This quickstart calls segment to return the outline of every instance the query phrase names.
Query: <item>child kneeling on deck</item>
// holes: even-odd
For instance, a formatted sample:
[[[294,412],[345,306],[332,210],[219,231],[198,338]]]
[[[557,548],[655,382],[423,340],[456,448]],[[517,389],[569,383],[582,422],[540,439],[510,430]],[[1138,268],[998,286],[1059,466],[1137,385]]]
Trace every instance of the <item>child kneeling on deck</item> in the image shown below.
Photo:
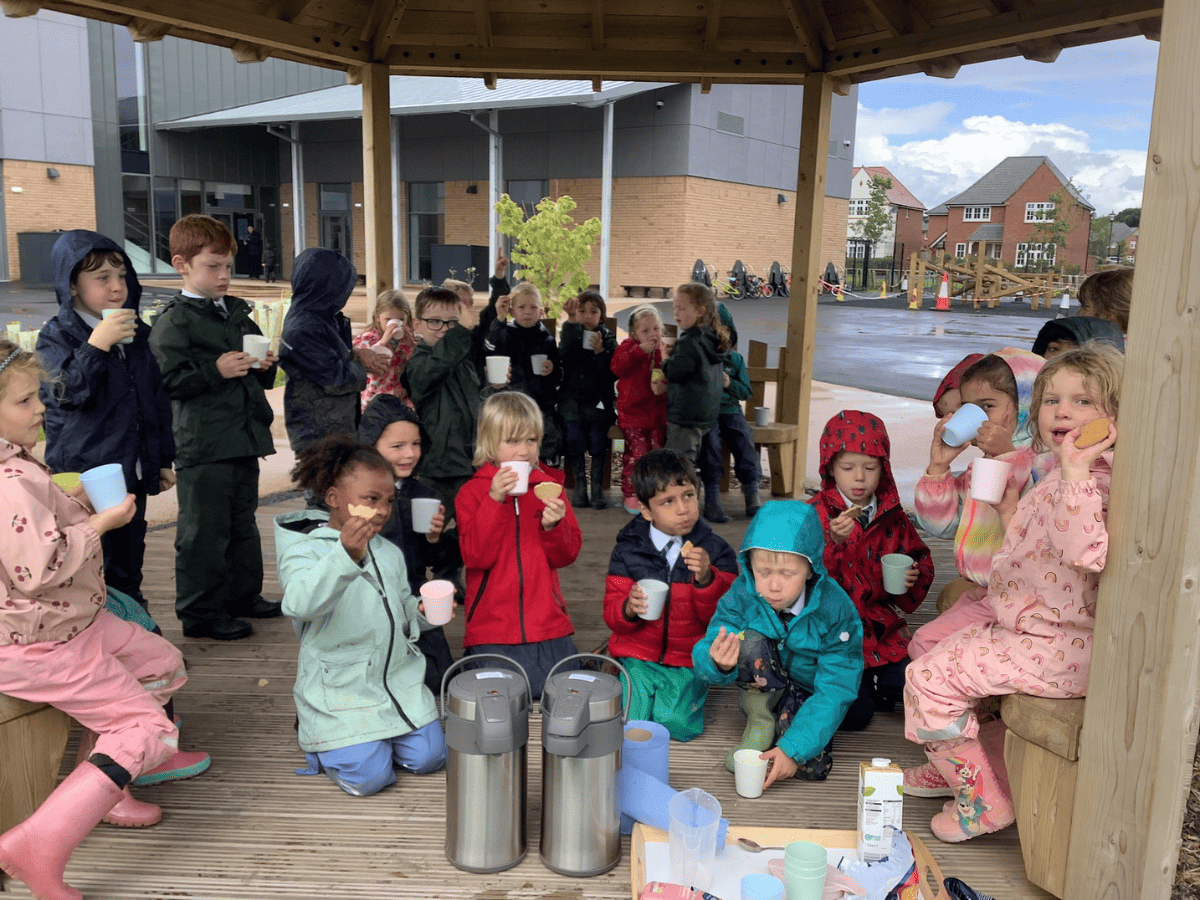
[[[436,771],[446,763],[445,741],[432,693],[423,683],[426,661],[416,643],[421,631],[433,628],[423,617],[423,606],[410,591],[402,550],[378,534],[391,515],[395,490],[392,468],[379,452],[347,436],[329,436],[301,454],[291,477],[324,507],[279,515],[275,521],[278,578],[284,590],[283,609],[298,631],[300,646],[294,697],[298,713],[299,745],[306,751],[308,766],[296,774],[324,774],[347,793],[358,797],[376,793],[395,781],[394,766],[420,774]]]
[[[770,764],[766,785],[797,775],[804,780],[825,780],[832,767],[832,738],[858,692],[863,669],[862,624],[851,598],[825,573],[822,528],[817,512],[803,501],[775,501],[765,504],[750,523],[739,554],[743,572],[719,603],[704,637],[693,649],[692,659],[697,675],[714,684],[737,684],[748,720],[741,744],[727,755],[726,766],[731,769],[733,753],[740,749],[759,749]]]

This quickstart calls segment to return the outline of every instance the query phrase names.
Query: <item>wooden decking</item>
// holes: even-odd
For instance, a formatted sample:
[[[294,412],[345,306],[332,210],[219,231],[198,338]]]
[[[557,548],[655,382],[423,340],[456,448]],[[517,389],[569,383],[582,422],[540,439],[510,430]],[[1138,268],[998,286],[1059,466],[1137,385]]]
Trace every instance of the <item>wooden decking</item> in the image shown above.
[[[164,821],[140,832],[100,825],[75,853],[67,872],[68,880],[91,900],[126,898],[304,898],[310,900],[329,898],[475,898],[479,900],[529,900],[533,898],[621,900],[630,896],[627,837],[622,862],[608,875],[577,880],[551,873],[538,860],[541,761],[539,718],[532,716],[529,751],[528,856],[519,866],[496,875],[472,875],[453,868],[444,857],[444,775],[400,776],[397,784],[372,798],[358,799],[345,795],[324,778],[293,775],[304,759],[295,741],[292,689],[296,644],[290,624],[284,618],[260,623],[254,638],[229,644],[183,638],[173,612],[173,527],[152,531],[148,538],[146,595],[167,637],[184,649],[191,679],[176,700],[183,721],[181,747],[211,752],[213,768],[197,779],[137,790],[140,797],[163,805]],[[901,713],[878,715],[866,732],[836,737],[834,771],[826,783],[785,782],[756,800],[740,799],[722,763],[727,747],[740,736],[743,721],[730,690],[710,693],[706,732],[694,742],[671,746],[671,783],[678,788],[700,786],[720,799],[725,815],[735,823],[824,828],[854,828],[857,761],[883,755],[907,765],[922,761],[921,749],[903,739]],[[944,845],[931,836],[927,823],[943,801],[908,799],[904,825],[929,845],[946,875],[957,875],[979,890],[1005,900],[1042,900],[1051,896],[1026,882],[1014,828],[960,845]],[[594,648],[607,637],[601,616],[602,580],[616,532],[628,519],[620,510],[579,513],[586,540],[579,562],[561,574],[582,650]],[[259,508],[267,568],[266,595],[279,597],[273,566],[272,515],[301,506],[297,499]],[[954,574],[948,541],[931,541],[938,570],[935,590]],[[716,529],[737,547],[747,522],[739,517]],[[461,621],[449,627],[451,646],[461,646]],[[4,884],[13,897],[29,897],[23,885]],[[912,620],[920,623],[930,618],[924,607]],[[74,761],[74,737],[65,765]],[[727,503],[740,512],[740,497]]]

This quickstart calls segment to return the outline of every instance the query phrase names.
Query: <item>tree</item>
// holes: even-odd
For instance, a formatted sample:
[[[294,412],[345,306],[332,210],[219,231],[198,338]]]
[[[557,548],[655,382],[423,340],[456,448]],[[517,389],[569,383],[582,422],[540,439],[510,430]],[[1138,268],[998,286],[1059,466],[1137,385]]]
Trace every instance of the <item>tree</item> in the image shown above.
[[[1088,250],[1088,254],[1100,261],[1104,261],[1109,254],[1109,243],[1114,215],[1110,214],[1106,216],[1094,218],[1091,223]]]
[[[541,292],[548,315],[558,316],[565,301],[588,287],[589,279],[583,267],[591,255],[591,246],[599,237],[602,222],[596,216],[579,225],[569,214],[578,206],[570,196],[564,195],[557,199],[545,198],[537,204],[535,213],[526,219],[520,206],[505,193],[495,207],[500,217],[499,232],[517,240],[511,255],[515,275],[534,284]]]
[[[1069,233],[1077,227],[1072,220],[1077,205],[1066,186],[1061,190],[1050,194],[1047,200],[1053,204],[1052,208],[1039,210],[1035,215],[1036,221],[1029,235],[1031,242],[1041,245],[1042,252],[1038,255],[1036,268],[1040,271],[1045,271],[1057,254],[1057,249],[1066,249]]]
[[[1115,221],[1125,224],[1132,228],[1139,228],[1141,207],[1137,208],[1127,208],[1118,213],[1114,217]]]
[[[869,242],[873,248],[893,226],[891,206],[885,193],[893,187],[892,179],[874,174],[868,187],[869,195],[866,205],[866,215],[854,223],[853,228],[858,237]]]

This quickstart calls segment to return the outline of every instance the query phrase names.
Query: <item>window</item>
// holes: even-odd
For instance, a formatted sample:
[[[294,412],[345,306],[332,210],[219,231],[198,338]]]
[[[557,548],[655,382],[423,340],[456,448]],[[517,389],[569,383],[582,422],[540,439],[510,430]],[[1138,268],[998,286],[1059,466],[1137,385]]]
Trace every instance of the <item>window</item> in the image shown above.
[[[1016,266],[1022,267],[1036,264],[1040,261],[1044,261],[1048,265],[1053,265],[1055,260],[1056,248],[1054,244],[1050,243],[1019,243],[1017,246],[1015,262]]]
[[[991,206],[969,206],[963,208],[963,221],[990,221],[991,217]]]
[[[1027,203],[1025,209],[1025,222],[1029,223],[1052,219],[1056,204],[1052,202],[1045,202],[1043,203]]]
[[[965,258],[967,254],[966,249],[966,243],[955,243],[955,258]]]
[[[333,250],[349,258],[352,258],[352,186],[348,183],[320,183],[318,187],[320,246]]]
[[[409,280],[413,282],[429,282],[432,277],[432,244],[443,243],[445,211],[444,182],[420,183],[409,183],[408,200],[409,226]]]
[[[850,217],[865,217],[868,213],[868,208],[869,200],[865,199],[851,199],[849,203],[848,213]]]
[[[859,259],[863,257],[865,250],[865,242],[857,240],[847,241],[846,255],[848,259]]]

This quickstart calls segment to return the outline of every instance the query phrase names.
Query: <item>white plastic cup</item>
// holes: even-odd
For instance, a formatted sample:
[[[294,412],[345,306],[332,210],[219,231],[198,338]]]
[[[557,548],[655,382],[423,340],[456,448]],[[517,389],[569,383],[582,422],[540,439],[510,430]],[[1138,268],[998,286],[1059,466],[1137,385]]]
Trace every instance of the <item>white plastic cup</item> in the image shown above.
[[[904,595],[907,591],[905,581],[908,571],[914,563],[914,558],[904,554],[886,554],[881,559],[884,588],[891,595]]]
[[[636,582],[646,596],[647,610],[643,613],[639,614],[639,618],[649,621],[657,620],[661,617],[670,588],[668,584],[656,579],[643,579]]]
[[[432,519],[438,512],[441,506],[440,500],[436,498],[413,498],[411,502],[411,509],[413,529],[417,533],[426,534],[430,533],[432,528]]]
[[[754,422],[756,426],[765,426],[769,425],[771,411],[769,407],[763,406],[758,406],[754,408]]]
[[[102,310],[102,318],[107,318],[114,314],[125,311],[125,307],[114,309],[110,308]],[[134,337],[130,336],[119,341],[120,344],[128,345],[133,343]]]
[[[734,757],[734,770],[736,791],[742,797],[752,799],[762,796],[769,761],[760,758],[762,751],[750,749],[743,749],[735,752]]]
[[[265,336],[254,334],[245,334],[243,337],[243,351],[256,360],[260,367],[265,360],[266,356],[270,349],[270,340]]]
[[[582,343],[583,350],[594,350],[597,338],[598,338],[598,332],[586,330],[583,332]]]
[[[1004,495],[1012,468],[1012,464],[1001,460],[984,458],[974,460],[971,469],[970,497],[975,500],[992,504],[1000,502]]]
[[[454,585],[448,580],[434,580],[425,583],[420,588],[420,593],[423,602],[425,618],[433,625],[438,626],[447,624],[451,620],[453,611]]]
[[[398,330],[404,325],[403,320],[393,318],[385,321],[385,327],[394,327]]]
[[[944,427],[942,439],[947,446],[957,447],[965,444],[974,439],[977,435],[981,425],[987,420],[987,412],[977,405],[970,403],[964,403],[953,415]]]
[[[118,463],[111,463],[95,467],[80,474],[79,479],[94,510],[98,513],[117,506],[124,502],[128,493],[122,466]]]
[[[489,356],[485,358],[486,372],[488,383],[494,385],[505,384],[507,381],[508,371],[510,362],[508,356]]]
[[[532,371],[535,376],[539,376],[543,374],[543,367],[548,358],[547,354],[534,354],[530,356]]]
[[[508,461],[501,464],[503,467],[511,469],[516,472],[518,476],[518,480],[516,484],[508,493],[513,496],[525,495],[528,491],[529,478],[532,466],[531,463],[523,461]]]

